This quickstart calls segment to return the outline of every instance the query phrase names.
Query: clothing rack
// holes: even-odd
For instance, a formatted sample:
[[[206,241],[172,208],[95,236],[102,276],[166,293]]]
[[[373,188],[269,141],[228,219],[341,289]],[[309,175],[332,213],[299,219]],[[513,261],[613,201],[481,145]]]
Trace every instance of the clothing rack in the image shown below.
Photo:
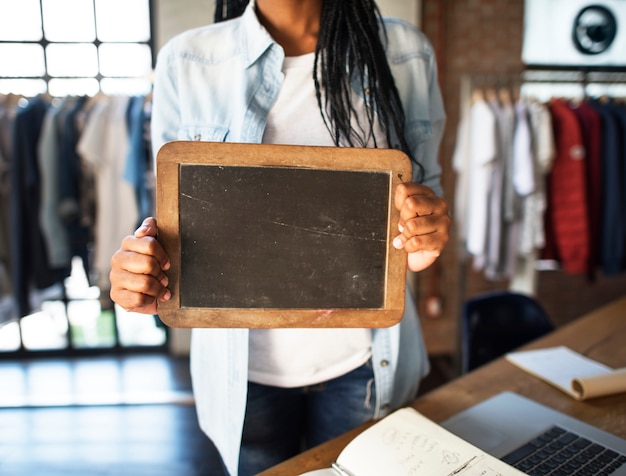
[[[466,101],[471,95],[474,90],[480,88],[507,89],[516,97],[520,95],[534,98],[545,101],[554,96],[575,98],[607,96],[618,97],[626,97],[626,68],[610,68],[606,70],[596,69],[559,69],[545,68],[537,69],[533,68],[516,73],[479,73],[465,74],[461,76],[461,102]]]
[[[466,117],[472,103],[473,95],[477,90],[482,93],[490,90],[495,91],[506,89],[511,93],[514,99],[527,97],[544,103],[554,97],[578,99],[589,98],[612,97],[616,99],[626,98],[626,67],[620,68],[575,68],[545,67],[539,68],[529,67],[522,71],[510,73],[469,73],[460,76],[460,117]],[[467,274],[470,268],[471,258],[466,248],[465,237],[461,237],[457,244],[459,273],[460,277],[457,281],[457,291],[460,303],[464,301],[467,290]],[[545,269],[552,269],[547,266],[550,263],[537,261],[535,270],[540,270],[537,264],[546,265]]]
[[[0,323],[16,321],[41,309],[43,303],[62,302],[67,320],[67,348],[50,350],[51,354],[67,351],[86,353],[92,349],[75,345],[69,319],[68,306],[71,301],[99,300],[103,311],[112,311],[115,346],[106,350],[121,350],[118,325],[113,304],[108,296],[108,270],[102,264],[119,243],[96,234],[95,210],[103,211],[101,204],[111,202],[97,194],[95,156],[100,153],[102,160],[131,160],[132,169],[119,169],[133,177],[126,180],[125,199],[119,201],[118,206],[128,207],[131,202],[127,197],[136,196],[138,216],[148,216],[152,207],[152,184],[146,172],[152,170],[147,139],[150,95],[110,95],[100,93],[94,97],[80,96],[54,97],[46,94],[27,96],[16,94],[0,94],[0,116],[3,132],[0,143],[0,164],[11,185],[0,197],[3,206],[12,207],[10,216],[2,216],[0,231],[18,230],[19,234],[7,235],[4,245],[13,253],[11,263],[0,262],[0,270],[5,271],[7,284],[0,286],[0,298],[6,297],[11,306],[5,316],[0,316]],[[48,215],[48,224],[55,223],[56,229],[48,226],[46,234],[39,220],[41,215],[34,213],[26,195],[39,186],[39,200],[57,205],[46,209],[46,213],[58,212],[61,197],[73,205],[70,223],[61,219],[66,217]],[[65,282],[71,275],[75,258],[80,258],[90,287],[100,287],[100,296],[69,293]],[[128,147],[124,149],[100,149],[98,143],[106,132],[128,138]],[[41,231],[42,250],[29,254],[23,250],[38,247],[40,242],[25,242],[22,237],[34,229]],[[26,128],[23,120],[18,124],[21,129],[28,129],[29,135],[12,133],[21,114],[26,114],[33,126]],[[57,142],[46,142],[46,151],[56,150],[58,154],[40,157],[40,140],[56,136]],[[132,231],[137,224],[128,215],[124,229],[118,230],[119,237]],[[79,137],[90,132],[91,141],[85,151],[79,151]],[[100,265],[96,267],[95,252],[97,246],[106,246]],[[10,355],[27,356],[33,352],[26,349],[20,336],[20,348]],[[60,197],[62,171],[67,174],[65,195]],[[36,185],[25,182],[29,173],[37,178]],[[74,179],[80,184],[92,184],[88,187],[73,189]],[[99,189],[120,191],[106,182]],[[48,191],[55,190],[54,196],[43,195],[44,181]],[[21,217],[20,226],[14,226],[12,216]],[[48,160],[49,167],[41,167],[40,160]],[[48,244],[61,242],[65,245],[51,248]],[[51,123],[57,125],[57,134],[53,136]],[[59,223],[69,223],[68,228],[60,228]],[[85,176],[75,177],[78,168]],[[124,116],[126,122],[111,119]],[[126,124],[126,130],[119,129],[119,124]],[[124,352],[135,346],[124,345]],[[19,251],[15,243],[21,243]],[[93,351],[102,351],[98,346]]]
[[[546,99],[550,96],[570,96],[576,98],[605,96],[626,97],[626,71],[614,70],[610,71],[594,70],[567,70],[532,69],[524,71],[521,75],[522,79],[522,95],[535,96],[539,99]]]

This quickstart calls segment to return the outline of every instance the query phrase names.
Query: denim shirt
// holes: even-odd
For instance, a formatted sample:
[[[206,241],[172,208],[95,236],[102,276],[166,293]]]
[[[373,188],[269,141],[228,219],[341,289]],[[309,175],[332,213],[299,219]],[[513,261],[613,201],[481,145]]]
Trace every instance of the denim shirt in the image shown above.
[[[285,53],[257,20],[252,1],[241,18],[187,31],[168,42],[159,53],[155,74],[151,125],[154,152],[170,140],[192,140],[261,143],[268,113],[277,98],[283,77],[281,70]],[[237,475],[239,452],[246,402],[248,351],[248,329],[193,329],[191,348],[191,372],[200,426],[216,445],[230,474]],[[388,58],[405,111],[406,119],[406,135],[413,155],[424,167],[423,183],[441,194],[438,149],[444,126],[445,116],[437,80],[434,53],[427,39],[414,27],[400,20],[385,19]],[[420,380],[430,369],[413,298],[407,286],[405,315],[400,323],[389,328],[373,329],[372,334],[376,398],[376,417],[382,417],[415,397]],[[357,86],[357,94],[365,95]]]

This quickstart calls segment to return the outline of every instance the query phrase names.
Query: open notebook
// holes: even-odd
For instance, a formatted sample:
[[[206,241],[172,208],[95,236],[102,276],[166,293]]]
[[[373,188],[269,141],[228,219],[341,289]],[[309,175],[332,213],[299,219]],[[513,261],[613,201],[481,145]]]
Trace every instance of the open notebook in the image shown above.
[[[396,411],[373,425],[353,439],[343,450],[331,468],[316,470],[305,473],[306,476],[406,476],[415,475],[440,476],[521,476],[523,473],[455,435],[428,419],[412,408],[407,407]]]

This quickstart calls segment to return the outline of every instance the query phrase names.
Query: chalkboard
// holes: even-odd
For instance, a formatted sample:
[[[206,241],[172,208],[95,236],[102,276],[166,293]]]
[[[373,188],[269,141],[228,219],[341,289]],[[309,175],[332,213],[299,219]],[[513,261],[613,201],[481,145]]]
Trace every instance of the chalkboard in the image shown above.
[[[298,327],[383,327],[397,323],[403,314],[406,271],[406,253],[393,248],[391,241],[397,233],[398,213],[393,205],[393,192],[397,184],[411,177],[410,161],[406,155],[395,150],[174,141],[164,145],[157,153],[157,205],[158,239],[169,255],[172,265],[168,273],[173,299],[159,305],[159,318],[170,327],[235,327],[258,328]]]

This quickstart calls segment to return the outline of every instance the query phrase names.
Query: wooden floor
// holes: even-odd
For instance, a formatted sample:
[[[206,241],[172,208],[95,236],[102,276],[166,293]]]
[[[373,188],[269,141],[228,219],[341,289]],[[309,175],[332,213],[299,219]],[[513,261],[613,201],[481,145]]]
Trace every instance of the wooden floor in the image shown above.
[[[187,360],[150,355],[113,358],[50,359],[12,362],[0,361],[0,476],[202,476],[210,474],[205,468],[206,459],[211,457],[213,449],[199,428],[193,403]]]
[[[25,361],[0,361],[0,476],[213,476],[207,468],[207,461],[215,457],[214,448],[199,429],[191,389],[188,360],[160,355],[78,358],[72,359],[44,359]],[[427,391],[446,380],[435,361],[433,371],[423,382],[422,391]]]

